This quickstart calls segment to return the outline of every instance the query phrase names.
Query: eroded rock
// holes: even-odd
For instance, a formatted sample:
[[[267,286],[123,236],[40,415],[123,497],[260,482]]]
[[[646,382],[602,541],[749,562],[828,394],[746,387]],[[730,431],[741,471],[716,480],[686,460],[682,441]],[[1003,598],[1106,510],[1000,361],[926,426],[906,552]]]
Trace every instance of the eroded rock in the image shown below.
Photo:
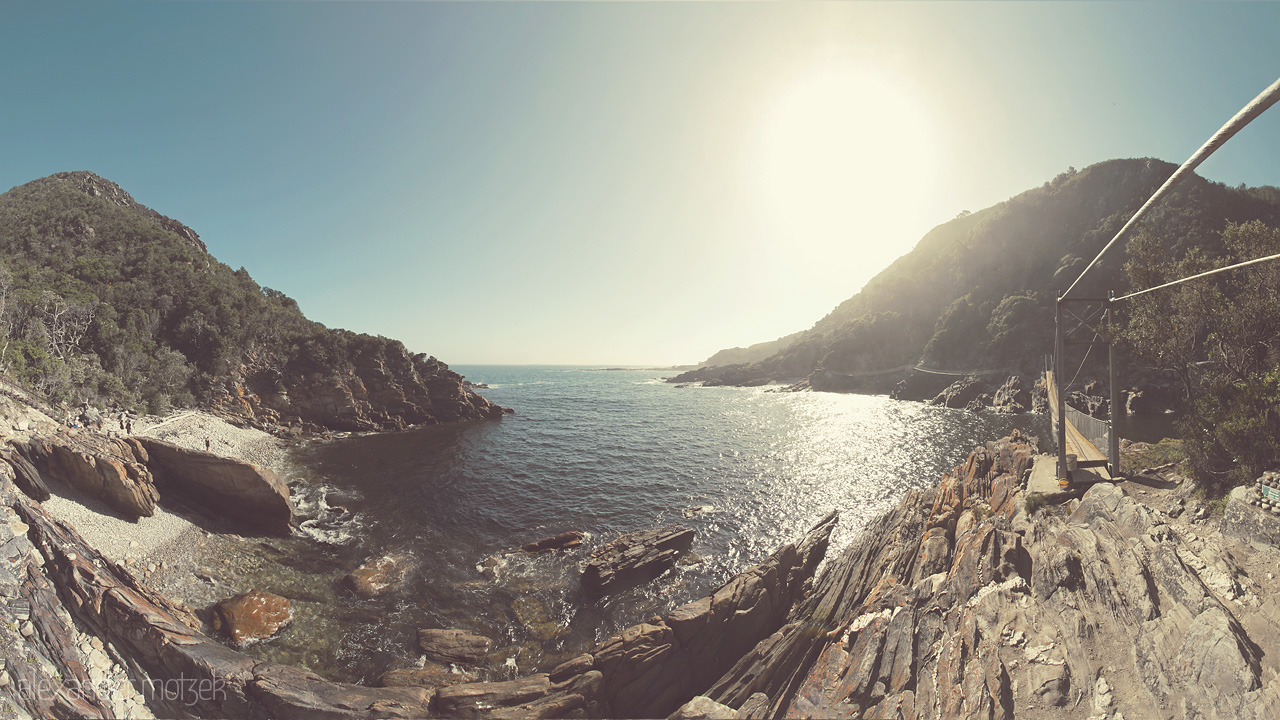
[[[583,569],[582,584],[584,591],[592,595],[605,595],[619,592],[654,579],[671,567],[684,552],[688,551],[696,534],[694,530],[677,525],[670,525],[659,529],[625,534],[594,553]]]
[[[143,437],[137,439],[150,456],[149,466],[156,472],[156,476],[165,491],[177,491],[195,500],[201,508],[218,516],[239,522],[260,531],[275,534],[288,534],[293,516],[289,487],[270,469],[196,450],[189,450],[164,441]]]
[[[397,588],[417,566],[416,560],[408,554],[399,553],[383,556],[363,563],[344,578],[347,585],[356,593],[364,597],[374,597],[383,595]]]

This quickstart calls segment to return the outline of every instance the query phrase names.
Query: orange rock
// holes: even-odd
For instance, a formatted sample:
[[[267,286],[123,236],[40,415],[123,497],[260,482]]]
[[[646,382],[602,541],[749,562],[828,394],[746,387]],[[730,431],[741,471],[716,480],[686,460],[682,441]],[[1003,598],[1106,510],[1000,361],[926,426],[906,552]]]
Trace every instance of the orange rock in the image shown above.
[[[211,624],[214,630],[225,633],[238,647],[254,640],[270,637],[292,621],[291,604],[287,598],[254,589],[220,601],[213,608]]]

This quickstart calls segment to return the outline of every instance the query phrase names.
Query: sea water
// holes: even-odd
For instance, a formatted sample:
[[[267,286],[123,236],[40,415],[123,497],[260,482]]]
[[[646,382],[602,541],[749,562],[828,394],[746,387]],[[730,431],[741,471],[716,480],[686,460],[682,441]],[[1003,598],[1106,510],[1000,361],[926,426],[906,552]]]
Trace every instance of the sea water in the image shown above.
[[[679,387],[662,381],[672,371],[562,367],[455,366],[491,400],[516,412],[501,419],[313,442],[297,450],[291,483],[306,520],[299,536],[276,543],[278,560],[315,587],[297,592],[317,604],[308,612],[305,597],[293,627],[255,651],[271,659],[306,664],[333,680],[372,682],[385,670],[420,662],[415,642],[417,628],[464,628],[494,639],[490,678],[543,671],[627,626],[705,595],[731,576],[760,561],[782,544],[795,540],[833,508],[842,513],[829,555],[834,555],[872,518],[894,504],[909,489],[930,486],[979,444],[1018,429],[1049,441],[1045,418],[968,412],[868,395],[781,392],[779,387],[729,388]],[[590,551],[624,533],[672,523],[694,528],[693,559],[648,585],[599,600],[582,595],[577,570]],[[380,598],[360,598],[343,585],[342,577],[365,560],[389,554],[410,555],[417,567],[400,588]],[[591,534],[583,549],[533,556],[503,553],[519,546],[569,529]]]

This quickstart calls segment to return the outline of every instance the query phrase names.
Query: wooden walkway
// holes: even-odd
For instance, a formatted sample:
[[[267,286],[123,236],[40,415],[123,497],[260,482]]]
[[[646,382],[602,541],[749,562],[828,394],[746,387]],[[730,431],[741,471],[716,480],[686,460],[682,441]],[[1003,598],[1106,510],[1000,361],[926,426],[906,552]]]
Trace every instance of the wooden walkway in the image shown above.
[[[1098,449],[1093,443],[1082,435],[1069,420],[1065,420],[1066,433],[1066,454],[1076,454],[1078,461],[1103,461],[1107,460],[1106,454]],[[1056,424],[1058,416],[1058,400],[1053,372],[1049,371],[1046,375],[1047,379],[1049,401],[1052,420]],[[1106,467],[1095,467],[1076,471],[1078,475],[1084,473],[1091,473],[1097,475],[1099,479],[1111,481],[1111,475]]]

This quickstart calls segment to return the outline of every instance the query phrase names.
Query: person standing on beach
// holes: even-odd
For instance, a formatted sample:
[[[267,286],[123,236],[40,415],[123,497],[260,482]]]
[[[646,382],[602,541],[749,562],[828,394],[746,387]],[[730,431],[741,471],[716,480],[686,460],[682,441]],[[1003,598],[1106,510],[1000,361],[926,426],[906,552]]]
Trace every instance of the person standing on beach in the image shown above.
[[[211,441],[210,439],[207,435],[204,440],[205,441],[206,449],[207,452],[210,451],[211,445]]]

